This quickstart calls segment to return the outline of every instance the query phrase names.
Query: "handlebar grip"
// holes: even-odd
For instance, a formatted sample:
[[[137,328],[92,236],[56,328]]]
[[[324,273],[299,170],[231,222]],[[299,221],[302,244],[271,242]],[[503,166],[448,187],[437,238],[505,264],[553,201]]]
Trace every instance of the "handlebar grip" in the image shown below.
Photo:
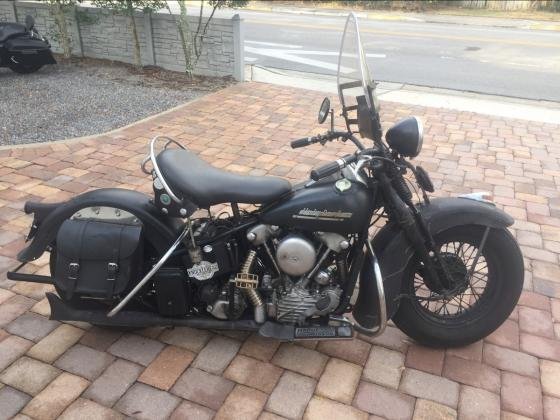
[[[335,173],[339,171],[341,167],[337,161],[335,161],[324,165],[316,169],[313,169],[310,174],[311,179],[315,181],[319,181],[319,180]]]
[[[355,162],[358,158],[354,155],[347,155],[335,161],[331,162],[311,171],[310,176],[312,180],[317,181],[330,175],[334,174],[349,164]]]
[[[313,137],[305,137],[307,138],[303,138],[295,140],[291,142],[291,146],[293,149],[298,148],[304,147],[309,145],[313,143],[312,138]]]

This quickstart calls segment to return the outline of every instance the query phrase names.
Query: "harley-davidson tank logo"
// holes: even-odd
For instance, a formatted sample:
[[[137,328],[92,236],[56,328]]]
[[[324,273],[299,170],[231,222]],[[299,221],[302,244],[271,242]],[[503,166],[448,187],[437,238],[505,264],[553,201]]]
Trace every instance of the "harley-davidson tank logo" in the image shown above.
[[[337,211],[321,210],[305,208],[300,210],[298,214],[293,215],[292,217],[298,219],[311,219],[322,220],[337,221],[341,221],[352,218],[353,213],[349,212]]]
[[[212,263],[208,261],[202,261],[199,263],[195,264],[190,268],[187,269],[188,276],[196,279],[201,281],[203,280],[207,280],[213,277],[214,274],[219,271],[219,267],[217,262]]]

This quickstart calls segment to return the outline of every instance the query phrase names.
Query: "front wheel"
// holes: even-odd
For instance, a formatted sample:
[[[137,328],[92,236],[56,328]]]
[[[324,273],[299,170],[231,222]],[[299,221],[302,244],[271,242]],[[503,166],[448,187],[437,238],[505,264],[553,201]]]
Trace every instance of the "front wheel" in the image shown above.
[[[430,290],[423,280],[423,267],[419,260],[413,258],[405,270],[402,287],[403,298],[393,320],[400,329],[421,344],[433,347],[452,347],[465,345],[478,341],[496,330],[509,316],[515,307],[522,291],[524,275],[523,257],[515,239],[507,229],[489,229],[482,250],[480,246],[487,227],[472,225],[465,225],[451,228],[435,235],[434,239],[447,266],[453,281],[451,292],[441,294]]]

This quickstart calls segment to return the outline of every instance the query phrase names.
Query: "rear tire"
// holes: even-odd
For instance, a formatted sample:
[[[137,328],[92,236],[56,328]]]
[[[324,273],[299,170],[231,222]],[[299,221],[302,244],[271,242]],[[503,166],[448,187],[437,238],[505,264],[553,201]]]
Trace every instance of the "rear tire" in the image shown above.
[[[481,259],[474,277],[464,284],[465,290],[453,300],[441,300],[442,306],[446,301],[456,313],[446,309],[438,311],[437,300],[430,300],[431,293],[425,285],[418,271],[421,267],[418,259],[414,258],[408,265],[405,270],[401,292],[409,296],[402,299],[398,310],[392,320],[403,332],[423,345],[434,347],[455,347],[470,344],[484,338],[498,328],[509,316],[517,304],[523,287],[524,275],[523,257],[516,241],[509,231],[505,229],[490,229],[486,242],[481,253],[481,258],[486,264],[484,289],[480,292],[478,269]],[[453,253],[448,251],[448,245],[443,246],[450,243],[459,244],[456,251],[458,256],[466,258],[464,249],[465,243],[477,250],[486,227],[474,225],[452,227],[436,235],[434,239],[452,261]],[[468,308],[462,308],[463,299],[468,293]],[[470,269],[468,264],[458,270]]]
[[[14,72],[15,72],[19,74],[29,74],[38,71],[43,65],[41,64],[29,65],[10,63],[9,68]]]

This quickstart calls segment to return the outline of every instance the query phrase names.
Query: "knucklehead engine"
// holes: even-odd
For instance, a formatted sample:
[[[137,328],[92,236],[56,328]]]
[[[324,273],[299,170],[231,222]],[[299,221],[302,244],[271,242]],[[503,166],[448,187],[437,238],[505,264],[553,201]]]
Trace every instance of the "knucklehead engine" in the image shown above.
[[[220,319],[238,319],[250,306],[254,312],[254,317],[257,322],[264,322],[268,317],[284,323],[301,324],[309,317],[325,315],[335,310],[339,305],[342,291],[339,284],[339,270],[346,271],[345,258],[340,258],[350,246],[348,238],[336,233],[319,232],[309,233],[290,229],[286,231],[272,225],[260,224],[248,230],[246,236],[251,248],[243,260],[239,272],[224,276],[220,276],[229,266],[228,261],[234,261],[238,256],[238,244],[234,241],[202,246],[201,260],[187,269],[189,277],[196,280],[199,299],[206,304],[205,310],[213,316]],[[201,224],[195,231],[195,237],[200,237],[208,227]]]

